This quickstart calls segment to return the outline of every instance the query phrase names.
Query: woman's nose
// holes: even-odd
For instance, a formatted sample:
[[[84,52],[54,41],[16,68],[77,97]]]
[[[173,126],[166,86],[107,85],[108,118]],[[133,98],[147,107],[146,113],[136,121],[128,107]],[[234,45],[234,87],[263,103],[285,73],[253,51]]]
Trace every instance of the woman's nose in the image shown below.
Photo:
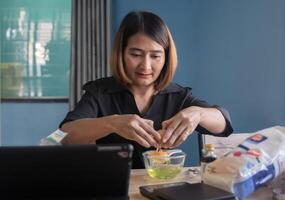
[[[151,58],[149,56],[145,56],[142,62],[142,67],[146,68],[147,69],[151,68]]]

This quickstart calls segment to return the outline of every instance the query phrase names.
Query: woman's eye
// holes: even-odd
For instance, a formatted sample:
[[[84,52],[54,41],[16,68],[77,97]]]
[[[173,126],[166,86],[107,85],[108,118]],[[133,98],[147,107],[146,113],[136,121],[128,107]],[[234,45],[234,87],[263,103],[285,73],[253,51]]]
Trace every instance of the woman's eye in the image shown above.
[[[151,57],[155,59],[158,59],[162,56],[156,55],[152,55]]]
[[[131,53],[131,56],[136,57],[142,56],[139,54]]]

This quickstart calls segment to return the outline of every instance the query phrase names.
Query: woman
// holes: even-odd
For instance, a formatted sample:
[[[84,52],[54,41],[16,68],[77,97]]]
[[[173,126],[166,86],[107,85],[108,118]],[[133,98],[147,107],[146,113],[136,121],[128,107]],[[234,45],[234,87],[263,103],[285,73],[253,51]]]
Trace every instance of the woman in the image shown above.
[[[191,88],[183,87],[171,82],[177,66],[177,58],[175,45],[169,30],[161,18],[150,12],[139,11],[130,13],[125,16],[116,35],[111,60],[113,76],[89,82],[83,86],[85,93],[73,111],[69,112],[60,126],[61,130],[68,133],[62,142],[64,144],[87,143],[131,143],[134,147],[133,168],[144,168],[141,156],[142,152],[153,147],[173,148],[181,144],[195,130],[201,133],[222,136],[227,136],[232,133],[232,129],[229,117],[225,110],[217,106],[213,106],[192,96]]]

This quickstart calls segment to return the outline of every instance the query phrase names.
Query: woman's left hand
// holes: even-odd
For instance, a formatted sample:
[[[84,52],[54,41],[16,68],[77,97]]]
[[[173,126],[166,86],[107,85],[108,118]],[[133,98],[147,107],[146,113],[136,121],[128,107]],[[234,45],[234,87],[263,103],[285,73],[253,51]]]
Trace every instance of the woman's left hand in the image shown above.
[[[201,119],[200,108],[198,107],[193,106],[185,109],[181,111],[171,118],[167,120],[162,123],[162,145],[160,145],[164,148],[173,148],[179,145],[184,142],[187,138],[195,129],[198,125]]]

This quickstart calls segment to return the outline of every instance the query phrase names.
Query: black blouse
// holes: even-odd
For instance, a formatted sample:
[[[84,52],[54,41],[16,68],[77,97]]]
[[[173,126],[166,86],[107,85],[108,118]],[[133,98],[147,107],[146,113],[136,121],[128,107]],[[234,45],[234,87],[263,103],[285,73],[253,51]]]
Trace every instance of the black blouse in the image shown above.
[[[154,128],[157,130],[161,129],[161,123],[170,118],[183,109],[191,106],[195,106],[211,108],[216,108],[221,111],[226,121],[226,128],[223,133],[217,135],[226,137],[226,136],[230,135],[233,131],[231,124],[230,117],[228,113],[225,109],[215,105],[210,105],[206,102],[192,96],[191,88],[185,87],[172,83],[166,88],[155,95],[147,112],[143,113],[140,113],[136,105],[134,97],[128,88],[117,82],[115,78],[111,77],[108,77],[89,82],[82,87],[85,92],[73,111],[69,112],[63,121],[61,122],[60,127],[67,122],[79,119],[88,118],[94,118],[117,114],[137,114],[143,118],[152,120],[154,123]],[[131,143],[134,147],[133,162],[133,168],[144,168],[142,153],[149,149],[142,146],[134,141],[128,140],[114,133],[96,141],[97,144]],[[199,133],[206,134],[213,134],[201,126],[198,126],[196,129]]]

